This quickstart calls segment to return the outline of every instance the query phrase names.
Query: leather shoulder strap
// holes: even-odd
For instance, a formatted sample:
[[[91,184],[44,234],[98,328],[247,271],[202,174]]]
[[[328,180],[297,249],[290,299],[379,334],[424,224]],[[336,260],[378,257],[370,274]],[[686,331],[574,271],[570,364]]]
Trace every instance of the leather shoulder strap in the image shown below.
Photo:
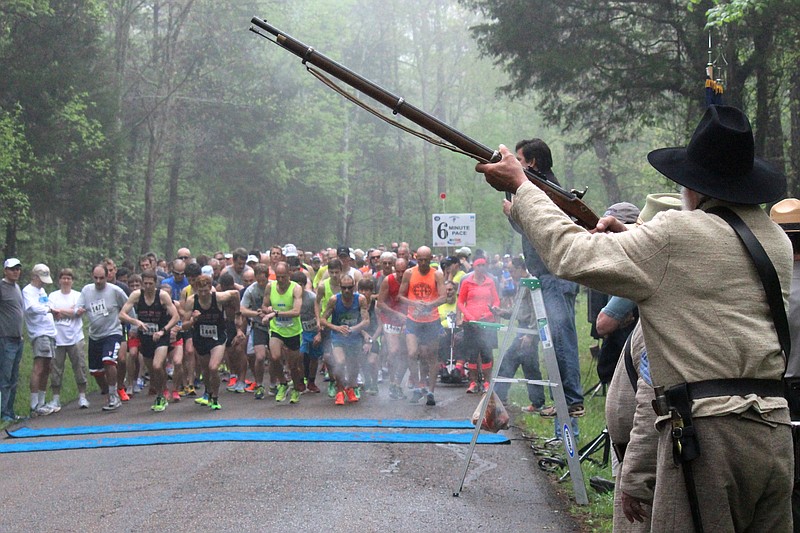
[[[632,338],[633,332],[631,332],[627,339],[623,349],[623,355],[626,372],[635,393],[638,391],[638,374],[635,368],[632,358]]]
[[[743,220],[732,210],[723,206],[718,206],[708,210],[707,212],[718,216],[727,222],[735,231],[747,249],[753,261],[765,291],[775,326],[784,355],[787,362],[791,351],[791,343],[787,316],[785,310],[779,278],[773,265],[761,244]]]

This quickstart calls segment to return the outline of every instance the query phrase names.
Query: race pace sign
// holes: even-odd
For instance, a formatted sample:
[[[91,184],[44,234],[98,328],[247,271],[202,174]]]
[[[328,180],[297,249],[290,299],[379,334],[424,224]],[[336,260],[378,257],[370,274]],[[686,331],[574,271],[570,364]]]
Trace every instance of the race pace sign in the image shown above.
[[[476,217],[474,213],[469,213],[465,214],[432,214],[432,230],[433,234],[432,239],[433,246],[445,247],[452,246],[474,246],[476,243]]]

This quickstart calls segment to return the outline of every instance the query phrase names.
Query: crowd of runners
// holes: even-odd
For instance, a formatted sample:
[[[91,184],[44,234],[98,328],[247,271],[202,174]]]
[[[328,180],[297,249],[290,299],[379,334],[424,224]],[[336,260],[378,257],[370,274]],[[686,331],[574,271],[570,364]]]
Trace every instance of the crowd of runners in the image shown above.
[[[435,255],[424,245],[413,252],[405,242],[363,250],[342,246],[311,253],[290,244],[273,246],[267,253],[239,248],[230,253],[194,256],[184,247],[172,261],[159,261],[153,253],[141,256],[137,266],[108,259],[92,268],[92,281],[79,291],[73,288],[76,273],[65,267],[52,277],[48,265],[38,264],[30,271],[30,284],[19,290],[21,265],[17,259],[5,260],[4,303],[15,300],[6,287],[16,286],[34,356],[30,385],[30,416],[45,416],[61,410],[61,388],[66,360],[70,361],[77,386],[79,407],[90,408],[86,393],[88,375],[93,376],[105,398],[102,410],[116,411],[135,394],[153,395],[152,411],[163,412],[171,402],[190,401],[215,411],[222,408],[221,394],[252,394],[253,399],[299,404],[302,394],[326,393],[337,407],[383,393],[392,399],[434,406],[436,381],[464,383],[469,394],[487,391],[496,333],[474,334],[455,345],[463,322],[492,321],[508,311],[509,296],[513,294],[512,263],[510,256],[487,258],[482,251],[461,247],[451,256]],[[12,410],[17,377],[13,376],[10,404]],[[52,401],[45,403],[48,380],[52,393]],[[55,283],[59,289],[48,293],[45,286]],[[9,418],[7,401],[4,397],[4,420]],[[84,342],[84,317],[89,339]]]

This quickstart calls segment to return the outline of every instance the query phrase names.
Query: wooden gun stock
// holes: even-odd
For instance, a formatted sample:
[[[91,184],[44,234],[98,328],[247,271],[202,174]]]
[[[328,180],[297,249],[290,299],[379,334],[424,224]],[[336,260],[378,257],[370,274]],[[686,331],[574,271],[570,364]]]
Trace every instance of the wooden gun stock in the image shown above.
[[[320,53],[313,48],[291,37],[258,17],[253,17],[250,22],[258,28],[274,36],[274,42],[302,59],[303,64],[309,63],[389,108],[395,114],[400,115],[451,144],[480,162],[496,162],[500,160],[500,154],[434,117],[406,102],[404,98],[395,95]],[[531,182],[544,191],[555,204],[579,224],[588,229],[593,229],[597,225],[598,217],[577,195],[527,170],[526,174]],[[257,29],[251,27],[249,30],[272,41]]]

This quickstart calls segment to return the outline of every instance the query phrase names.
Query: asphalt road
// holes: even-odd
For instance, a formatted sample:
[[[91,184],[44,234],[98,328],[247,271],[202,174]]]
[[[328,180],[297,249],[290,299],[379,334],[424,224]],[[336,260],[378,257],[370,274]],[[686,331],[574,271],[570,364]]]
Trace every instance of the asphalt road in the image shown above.
[[[452,497],[462,473],[467,445],[445,444],[303,443],[209,443],[6,454],[0,455],[0,532],[211,531],[461,532],[480,531],[580,531],[580,526],[567,515],[564,501],[555,494],[546,474],[538,470],[533,452],[515,429],[508,430],[513,444],[477,446],[461,496]],[[64,407],[60,413],[27,421],[27,427],[36,428],[196,420],[215,418],[284,418],[469,419],[480,397],[465,394],[462,387],[437,388],[435,407],[388,399],[387,389],[354,405],[335,406],[326,394],[305,394],[298,405],[278,404],[271,397],[256,402],[251,394],[221,393],[222,411],[213,412],[186,400],[171,404],[163,414],[150,411],[153,397],[137,394],[117,412],[103,413],[99,394],[90,395],[91,408],[79,410],[76,402]],[[278,428],[274,431],[418,431],[335,428],[320,429]]]

